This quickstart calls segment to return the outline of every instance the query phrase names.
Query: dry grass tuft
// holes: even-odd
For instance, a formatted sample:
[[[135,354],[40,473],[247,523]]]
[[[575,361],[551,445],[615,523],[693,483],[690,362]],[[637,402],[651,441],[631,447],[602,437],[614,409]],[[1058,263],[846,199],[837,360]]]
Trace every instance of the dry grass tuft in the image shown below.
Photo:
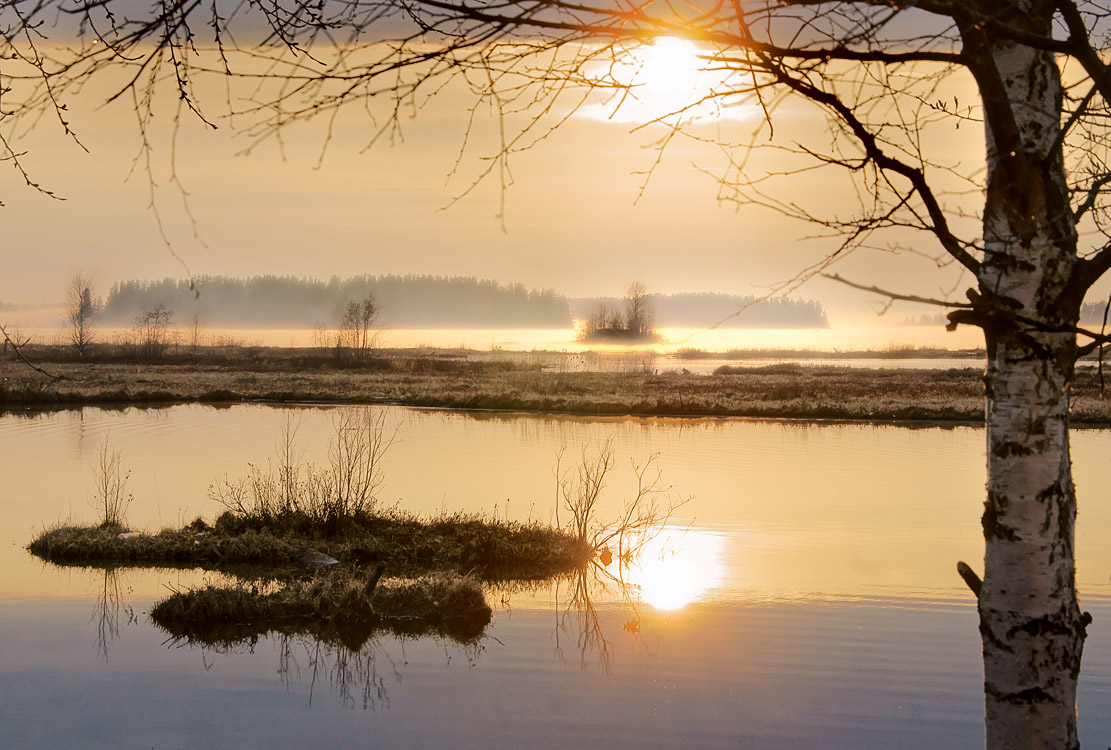
[[[61,525],[44,530],[33,538],[27,549],[41,559],[58,564],[104,565],[139,565],[216,568],[227,565],[293,566],[300,556],[297,544],[265,533],[247,533],[240,535],[219,535],[206,532],[200,536],[193,525],[178,529],[166,529],[154,534],[139,534],[125,539],[120,536],[128,530],[121,526],[85,526]]]

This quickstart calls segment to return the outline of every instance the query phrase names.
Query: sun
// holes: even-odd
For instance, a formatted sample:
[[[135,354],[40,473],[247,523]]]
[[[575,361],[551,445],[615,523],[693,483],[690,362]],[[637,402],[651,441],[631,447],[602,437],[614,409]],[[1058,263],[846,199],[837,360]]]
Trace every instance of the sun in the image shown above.
[[[705,78],[698,49],[691,41],[670,37],[662,37],[655,40],[653,44],[640,47],[631,54],[638,68],[634,84],[655,95],[665,94],[689,97],[693,93],[697,93]]]
[[[599,87],[600,97],[581,109],[579,114],[594,119],[637,124],[660,122],[671,125],[729,117],[735,119],[736,115],[719,102],[718,93],[723,90],[724,79],[721,72],[711,69],[711,51],[699,47],[689,40],[673,37],[660,37],[649,43],[637,45],[621,51],[616,58],[601,65],[593,73],[606,84]]]
[[[638,588],[644,601],[661,611],[674,611],[700,600],[720,585],[723,577],[722,537],[712,532],[686,529],[666,529],[664,533],[648,541],[628,571],[625,580]]]

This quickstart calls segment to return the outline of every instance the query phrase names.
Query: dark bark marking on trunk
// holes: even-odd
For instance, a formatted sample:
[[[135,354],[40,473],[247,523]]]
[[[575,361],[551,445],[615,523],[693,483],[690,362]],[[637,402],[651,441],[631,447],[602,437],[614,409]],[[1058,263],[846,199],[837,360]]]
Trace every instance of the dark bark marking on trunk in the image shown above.
[[[989,492],[988,497],[984,504],[985,508],[981,520],[985,540],[996,539],[1011,541],[1017,541],[1017,536],[1014,529],[1000,522],[998,517],[1005,515],[1008,504],[1008,499],[995,493]]]
[[[1068,503],[1061,482],[1057,481],[1044,489],[1036,495],[1034,500],[1045,507],[1045,519],[1042,525],[1042,531],[1048,531],[1055,523],[1057,526],[1057,539],[1065,539],[1071,530],[1071,525],[1068,512]]]
[[[997,458],[1006,458],[1027,456],[1034,455],[1035,451],[1031,448],[1021,443],[1012,441],[1002,441],[992,446],[992,455]]]
[[[1048,615],[1034,619],[1013,627],[1008,632],[1008,638],[1024,633],[1032,638],[1048,634],[1065,636],[1073,634],[1074,629],[1066,613],[1062,611],[1053,616]]]
[[[1058,481],[1053,483],[1036,495],[1036,500],[1043,503],[1052,500],[1060,500],[1065,496],[1061,482]]]
[[[1058,702],[1054,697],[1040,687],[1035,687],[1016,692],[1008,692],[1002,691],[985,682],[985,692],[996,700],[1014,705],[1030,705],[1050,703],[1050,704]]]
[[[1017,236],[1023,247],[1028,247],[1038,236],[1043,228],[1041,217],[1046,216],[1048,208],[1043,160],[1040,156],[1017,150],[1000,154],[998,162],[989,179],[987,189],[987,205],[998,205],[1002,207],[1006,215],[1008,229]],[[994,253],[984,262],[1005,270],[1033,273],[1038,270],[1034,263],[1014,257],[1011,253]]]
[[[1014,648],[997,636],[986,623],[982,612],[979,628],[982,638],[986,642],[990,642],[994,647],[1009,653],[1014,653]]]

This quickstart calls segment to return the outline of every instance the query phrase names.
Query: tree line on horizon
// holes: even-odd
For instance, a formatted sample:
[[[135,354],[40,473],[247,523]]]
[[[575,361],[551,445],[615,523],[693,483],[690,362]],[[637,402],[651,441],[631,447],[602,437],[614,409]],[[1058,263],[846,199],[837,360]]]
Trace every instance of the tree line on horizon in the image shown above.
[[[334,276],[327,281],[289,276],[266,275],[249,277],[205,276],[194,278],[195,293],[187,279],[133,280],[114,282],[104,300],[101,321],[107,324],[122,324],[161,304],[185,319],[197,318],[206,325],[306,328],[318,323],[334,324],[350,301],[373,297],[380,311],[377,322],[380,327],[525,328],[570,328],[574,318],[584,318],[600,304],[619,304],[620,297],[570,298],[551,289],[538,290],[475,277],[422,275],[362,275],[344,279]],[[703,327],[722,322],[725,328],[823,328],[829,325],[824,309],[818,301],[777,298],[763,300],[750,296],[710,293],[649,294],[658,325],[670,327]]]
[[[197,315],[206,325],[268,326],[305,328],[319,322],[331,324],[340,318],[350,301],[373,298],[380,311],[378,322],[382,327],[501,327],[511,322],[520,327],[570,327],[570,308],[565,298],[552,290],[528,289],[521,284],[505,284],[473,277],[420,275],[364,275],[341,279],[335,276],[328,280],[267,275],[245,278],[206,276],[194,278],[195,293],[187,279],[168,278],[153,281],[133,280],[113,283],[105,300],[103,314],[104,322],[128,321],[142,311],[160,303],[189,316]]]

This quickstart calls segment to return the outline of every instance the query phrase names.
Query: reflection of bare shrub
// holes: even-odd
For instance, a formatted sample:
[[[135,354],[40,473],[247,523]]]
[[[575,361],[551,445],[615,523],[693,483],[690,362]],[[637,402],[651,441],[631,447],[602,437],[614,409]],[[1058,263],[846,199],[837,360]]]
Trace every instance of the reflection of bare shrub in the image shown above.
[[[360,702],[363,709],[375,710],[380,707],[390,708],[387,678],[400,685],[402,678],[399,666],[386,650],[386,644],[380,639],[371,640],[361,648],[356,650],[309,636],[294,636],[282,634],[278,639],[279,655],[278,673],[288,688],[294,680],[307,683],[310,703],[318,686],[326,682],[346,705],[353,708]],[[468,663],[475,665],[483,649],[482,641],[463,644],[447,641],[443,643],[446,658],[450,661],[456,653],[461,653]]]
[[[356,651],[341,645],[325,642],[310,636],[281,634],[279,638],[279,674],[288,688],[293,679],[307,679],[309,684],[309,698],[311,703],[315,687],[326,679],[346,705],[354,707],[358,695],[363,709],[375,710],[380,706],[389,708],[389,695],[384,677],[378,673],[377,662],[380,653],[385,654],[378,640],[372,640]],[[390,667],[395,681],[400,682],[401,675],[391,661]]]
[[[126,484],[130,476],[130,471],[124,469],[121,452],[111,449],[109,439],[106,435],[99,445],[96,461],[93,465],[94,480],[93,485],[93,501],[101,516],[101,528],[124,526],[124,513],[133,496],[126,493]]]
[[[612,632],[608,633],[601,613],[595,604],[596,600],[613,601],[616,596],[629,616],[621,628],[629,634],[630,647],[651,652],[651,647],[641,630],[646,621],[634,596],[635,588],[622,578],[620,566],[615,574],[596,562],[575,572],[564,581],[557,581],[554,590],[556,625],[553,635],[557,657],[566,661],[565,648],[569,638],[574,649],[579,654],[579,668],[585,671],[593,666],[607,673],[611,671],[616,653]],[[609,611],[611,625],[616,621],[614,608],[608,605],[603,611]],[[566,600],[561,599],[561,589],[565,582],[568,587]]]
[[[111,644],[120,633],[122,618],[127,624],[135,622],[135,616],[133,608],[123,600],[123,593],[121,588],[118,568],[106,568],[103,572],[103,585],[97,595],[91,620],[96,623],[97,630],[96,639],[97,652],[107,661]]]
[[[562,636],[573,636],[575,650],[579,652],[580,669],[587,671],[591,656],[595,659],[598,667],[608,674],[611,670],[614,655],[612,642],[606,638],[601,618],[594,604],[589,587],[595,580],[592,569],[581,569],[570,578],[571,589],[566,606],[561,608],[559,602],[559,582],[555,590],[557,614],[557,625],[553,635],[557,654],[562,660],[564,656]]]

